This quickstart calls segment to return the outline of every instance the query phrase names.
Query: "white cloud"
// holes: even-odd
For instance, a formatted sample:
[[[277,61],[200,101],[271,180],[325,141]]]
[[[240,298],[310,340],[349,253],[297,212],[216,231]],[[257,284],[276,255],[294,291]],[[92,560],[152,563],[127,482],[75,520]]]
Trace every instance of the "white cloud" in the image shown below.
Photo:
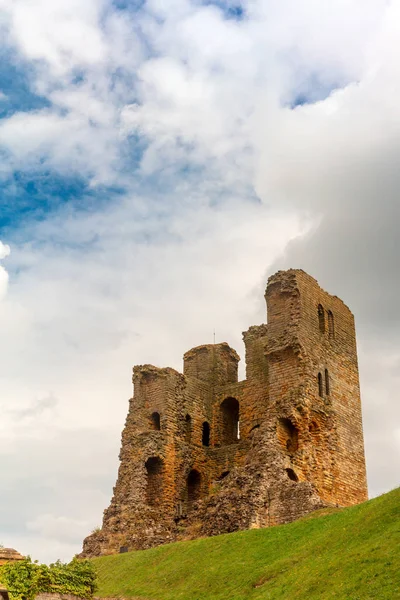
[[[7,257],[10,253],[10,246],[3,243],[0,241],[0,260],[1,260]]]
[[[10,168],[15,169],[35,170],[42,169],[44,165],[64,173],[68,173],[90,176],[95,172],[98,183],[110,180],[113,161],[117,159],[117,148],[108,131],[100,125],[88,125],[88,115],[83,115],[81,111],[70,112],[68,116],[61,116],[57,110],[45,109],[40,111],[29,113],[17,113],[4,121],[0,128],[0,144],[7,148],[10,156],[9,163]]]
[[[115,11],[109,2],[68,2],[64,0],[35,2],[2,0],[3,10],[7,17],[9,39],[31,65],[35,91],[52,101],[52,109],[35,114],[19,114],[2,123],[1,143],[23,162],[33,151],[39,163],[44,159],[53,167],[65,170],[66,162],[73,171],[90,175],[98,182],[118,181],[118,162],[125,159],[124,136],[134,132],[145,135],[150,146],[142,161],[144,173],[150,173],[164,165],[179,170],[181,164],[189,159],[196,164],[221,162],[220,173],[248,172],[253,143],[249,129],[250,119],[262,93],[289,100],[315,86],[328,87],[359,78],[365,67],[371,36],[379,27],[386,5],[385,0],[370,0],[361,4],[358,0],[346,1],[346,19],[342,19],[344,2],[335,2],[328,11],[324,5],[310,0],[301,4],[288,0],[282,3],[259,1],[247,3],[248,18],[243,21],[226,20],[216,7],[178,1],[172,7],[161,2],[147,2],[145,11],[132,15],[125,11]]]
[[[27,530],[39,534],[42,538],[52,539],[60,542],[71,542],[76,544],[80,542],[82,538],[86,535],[90,524],[86,521],[78,520],[63,516],[55,516],[52,514],[42,514],[27,523]]]
[[[397,342],[400,331],[400,322],[397,301],[400,291],[397,273],[400,267],[397,224],[400,217],[398,197],[400,183],[397,159],[400,149],[400,112],[396,99],[400,88],[399,55],[400,11],[396,3],[389,4],[375,36],[370,41],[366,55],[367,64],[361,71],[357,80],[319,103],[297,107],[294,111],[271,103],[267,115],[259,108],[256,134],[258,163],[256,183],[257,191],[266,201],[273,197],[289,210],[295,208],[320,215],[320,225],[305,239],[289,245],[284,257],[274,265],[281,268],[296,264],[314,274],[327,289],[334,291],[346,301],[355,313],[360,343],[360,367],[370,493],[375,494],[399,484],[395,466],[400,456],[396,430],[400,414],[395,400],[398,387],[398,361]]]
[[[54,75],[61,76],[76,66],[91,66],[103,61],[106,53],[99,22],[104,2],[88,0],[83,4],[77,0],[54,0],[50,3],[46,0],[36,0],[32,2],[28,0],[18,0],[14,2],[3,2],[10,13],[10,34],[26,58],[30,60],[44,60],[52,68]]]

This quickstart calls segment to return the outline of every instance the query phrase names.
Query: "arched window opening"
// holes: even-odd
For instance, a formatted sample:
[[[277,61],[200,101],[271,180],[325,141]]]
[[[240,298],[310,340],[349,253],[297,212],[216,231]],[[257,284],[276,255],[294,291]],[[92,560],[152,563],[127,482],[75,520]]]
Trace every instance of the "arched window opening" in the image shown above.
[[[240,436],[239,421],[239,402],[234,398],[230,397],[225,399],[221,404],[220,408],[221,410],[221,441],[223,445],[227,445],[235,443],[239,440]]]
[[[187,498],[188,510],[190,510],[194,502],[200,499],[201,493],[201,474],[196,470],[194,469],[190,471],[187,480]]]
[[[319,325],[319,329],[321,333],[325,333],[325,311],[322,305],[320,303],[318,306],[318,315]]]
[[[157,412],[153,412],[150,417],[150,428],[153,430],[159,431],[161,427],[161,423],[160,414]]]
[[[293,469],[289,468],[287,468],[286,470],[285,468],[288,477],[291,481],[298,482],[299,480],[297,475]]]
[[[320,397],[323,397],[323,381],[322,374],[320,373],[318,373],[318,392]]]
[[[229,475],[230,471],[225,471],[218,477],[218,481],[222,481],[224,479]]]
[[[185,428],[184,435],[186,443],[188,443],[188,445],[191,441],[192,429],[191,418],[189,414],[187,414],[185,418]]]
[[[207,447],[210,446],[210,426],[208,422],[204,422],[202,426],[202,445]]]
[[[278,420],[277,433],[278,439],[284,448],[291,453],[297,451],[298,447],[298,430],[291,420],[286,418],[282,418]]]
[[[158,506],[161,502],[162,498],[163,480],[163,460],[159,457],[151,457],[146,461],[145,465],[147,477],[146,496],[146,501],[149,506]]]
[[[325,369],[325,391],[327,396],[329,396],[330,392],[330,385],[329,374],[327,369]]]
[[[329,310],[328,313],[328,327],[329,337],[333,339],[334,337],[335,332],[334,331],[334,319],[332,311]]]

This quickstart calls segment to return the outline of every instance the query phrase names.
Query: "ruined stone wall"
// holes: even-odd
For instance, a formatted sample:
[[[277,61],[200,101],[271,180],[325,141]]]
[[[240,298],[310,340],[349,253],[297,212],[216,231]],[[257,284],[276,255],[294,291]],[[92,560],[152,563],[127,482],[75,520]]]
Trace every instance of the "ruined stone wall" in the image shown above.
[[[327,471],[324,483],[324,489],[319,491],[322,497],[341,506],[350,505],[367,500],[367,491],[360,394],[354,317],[349,309],[339,298],[330,295],[319,287],[313,278],[303,272],[298,272],[297,277],[301,291],[301,318],[299,324],[299,340],[306,353],[306,371],[304,375],[304,382],[309,400],[310,419],[309,430],[314,443],[318,442],[317,448],[320,453],[324,451],[324,463],[331,461],[330,469],[322,467],[318,472]],[[319,389],[318,379],[320,373],[322,381],[322,396]],[[308,477],[312,482],[312,475],[310,471]],[[323,315],[320,319],[318,307]]]
[[[134,367],[134,392],[122,438],[121,463],[110,507],[105,511],[102,529],[84,540],[83,556],[112,553],[124,549],[145,548],[170,541],[289,522],[316,508],[328,505],[348,505],[363,501],[367,497],[354,321],[352,314],[342,301],[322,290],[314,279],[302,271],[291,270],[271,276],[266,291],[268,323],[251,327],[244,335],[246,354],[246,380],[237,382],[239,355],[225,343],[195,347],[184,355],[184,374],[168,368],[162,369],[147,365]]]

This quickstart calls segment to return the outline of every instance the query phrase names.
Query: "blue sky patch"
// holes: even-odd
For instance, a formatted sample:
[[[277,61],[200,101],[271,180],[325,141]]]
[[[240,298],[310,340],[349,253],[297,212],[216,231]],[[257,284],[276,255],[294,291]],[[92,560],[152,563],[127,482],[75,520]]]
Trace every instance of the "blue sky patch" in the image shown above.
[[[36,172],[33,176],[17,170],[2,186],[0,194],[0,236],[20,227],[25,222],[33,220],[42,220],[50,216],[52,212],[57,210],[63,205],[70,204],[73,209],[84,211],[97,209],[113,200],[125,192],[125,189],[114,186],[101,186],[94,188],[89,187],[87,180],[81,177],[74,176],[66,177],[51,171]]]
[[[144,6],[146,2],[146,0],[113,0],[112,5],[119,10],[130,10],[135,12],[142,9]]]
[[[335,90],[342,87],[347,84],[343,82],[340,83],[336,81],[326,82],[328,81],[322,81],[318,74],[311,74],[310,76],[305,78],[303,82],[293,90],[292,95],[288,103],[291,109],[308,104],[313,104],[317,102],[325,100]]]
[[[224,14],[225,18],[230,19],[241,21],[245,18],[245,10],[243,6],[240,2],[232,2],[228,0],[202,0],[202,5],[212,5],[218,7]]]
[[[17,112],[24,111],[24,112],[37,110],[45,108],[51,105],[47,99],[32,92],[31,87],[30,72],[28,66],[17,59],[11,50],[4,48],[0,50],[0,92],[5,95],[0,101],[0,118],[8,117]]]

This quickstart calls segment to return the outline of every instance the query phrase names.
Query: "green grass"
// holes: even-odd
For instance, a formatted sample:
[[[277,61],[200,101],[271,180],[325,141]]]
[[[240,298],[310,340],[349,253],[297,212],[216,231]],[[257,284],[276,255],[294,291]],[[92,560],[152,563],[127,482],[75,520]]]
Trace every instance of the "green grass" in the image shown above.
[[[262,599],[281,600],[400,600],[400,488],[387,494],[357,506],[312,518],[306,518],[291,524],[272,528],[246,531],[209,538],[171,544],[148,550],[93,559],[99,575],[99,596],[140,598],[154,600],[257,600]]]

